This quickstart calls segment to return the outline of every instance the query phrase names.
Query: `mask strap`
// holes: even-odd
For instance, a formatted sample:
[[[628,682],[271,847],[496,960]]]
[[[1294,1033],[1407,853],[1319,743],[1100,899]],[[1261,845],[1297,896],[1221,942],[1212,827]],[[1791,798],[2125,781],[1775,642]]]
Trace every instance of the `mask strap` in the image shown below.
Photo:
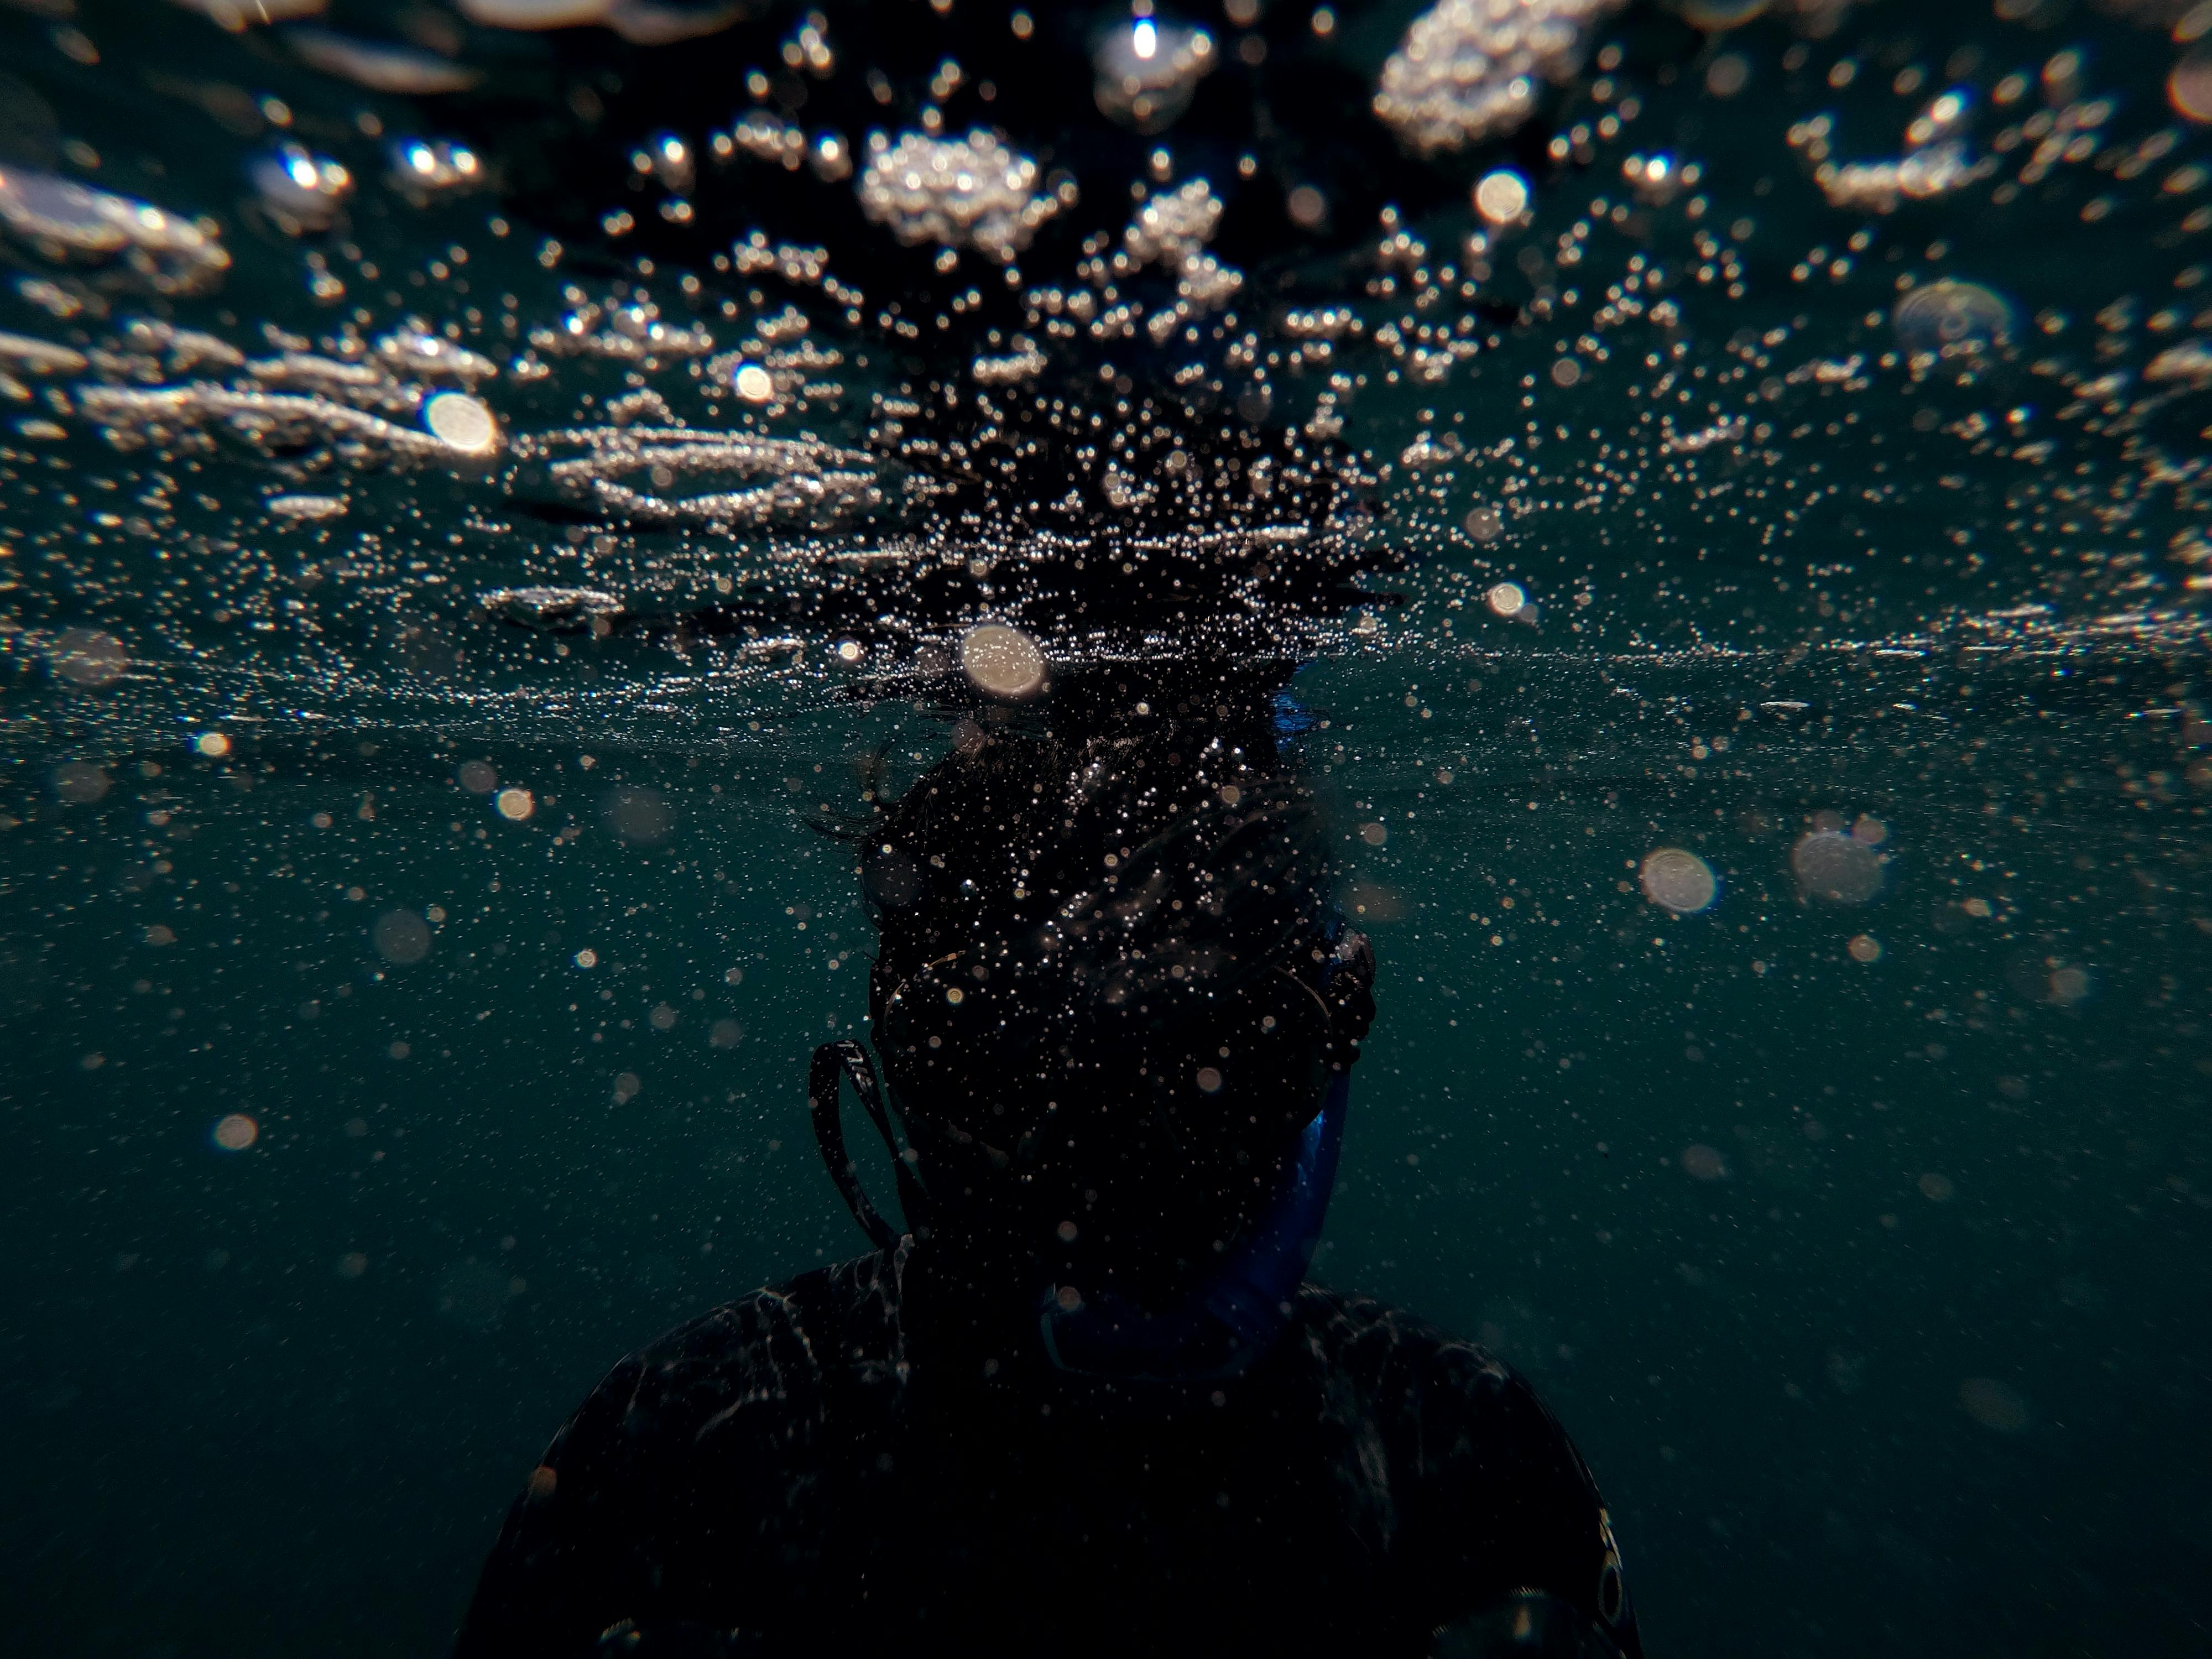
[[[842,1085],[848,1077],[893,1160],[902,1209],[910,1228],[926,1226],[927,1194],[914,1169],[915,1156],[886,1109],[872,1060],[859,1042],[845,1038],[819,1046],[812,1056],[808,1081],[809,1109],[817,1141],[833,1180],[855,1219],[878,1249],[895,1249],[900,1237],[875,1208],[860,1183],[854,1162],[847,1152],[842,1127]]]

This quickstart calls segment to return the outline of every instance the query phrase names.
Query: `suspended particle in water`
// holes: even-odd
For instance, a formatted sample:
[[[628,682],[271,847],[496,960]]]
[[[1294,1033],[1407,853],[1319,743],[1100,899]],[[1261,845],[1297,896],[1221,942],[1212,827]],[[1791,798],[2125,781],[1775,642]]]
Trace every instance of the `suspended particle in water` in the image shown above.
[[[641,787],[618,789],[605,799],[602,809],[609,824],[622,839],[633,844],[653,845],[665,838],[673,828],[672,812],[665,797],[659,791]]]
[[[1999,1433],[2015,1434],[2026,1431],[2033,1418],[2027,1398],[2004,1382],[1984,1377],[1970,1377],[1960,1382],[1957,1395],[1962,1408],[1981,1425]]]
[[[1884,858],[1856,837],[1833,829],[1811,831],[1798,839],[1791,852],[1791,868],[1804,896],[1832,903],[1861,904],[1873,899],[1883,887]]]
[[[1933,1203],[1948,1202],[1955,1195],[1955,1185],[1949,1177],[1936,1172],[1923,1173],[1918,1179],[1917,1185],[1923,1196]]]
[[[1220,1070],[1213,1066],[1202,1066],[1196,1071],[1194,1080],[1197,1087],[1201,1092],[1211,1094],[1218,1092],[1224,1085],[1224,1078]]]
[[[1870,963],[1880,959],[1884,953],[1882,944],[1870,935],[1863,933],[1852,938],[1846,945],[1846,951],[1854,961],[1863,963]]]
[[[194,745],[199,754],[210,758],[221,758],[228,755],[232,749],[232,740],[227,734],[218,732],[210,732],[198,734]]]
[[[1684,0],[1680,9],[1682,16],[1695,27],[1712,33],[1724,32],[1753,21],[1768,9],[1771,0]]]
[[[73,684],[88,689],[104,689],[122,678],[128,666],[128,656],[119,639],[102,630],[75,627],[64,629],[49,649],[49,662],[54,673]]]
[[[1473,199],[1476,210],[1486,222],[1495,227],[1504,227],[1517,222],[1529,209],[1530,191],[1528,181],[1518,173],[1510,168],[1495,170],[1481,178],[1474,188]]]
[[[2047,978],[2048,1000],[2057,1005],[2069,1006],[2086,1000],[2092,988],[2092,977],[2087,970],[2077,965],[2063,964],[2054,968]]]
[[[1471,509],[1465,517],[1464,526],[1469,536],[1478,543],[1486,545],[1497,540],[1503,532],[1504,526],[1502,515],[1496,507],[1483,506]]]
[[[1570,356],[1560,358],[1553,363],[1550,372],[1550,378],[1555,385],[1564,389],[1577,385],[1583,377],[1583,369],[1578,359]]]
[[[2008,343],[2015,321],[2011,304],[1992,290],[1978,283],[1947,278],[1911,289],[1899,301],[1893,313],[1893,325],[1899,344],[1913,356],[1974,354]]]
[[[2166,88],[2169,101],[2176,112],[2194,124],[2212,124],[2212,51],[2199,46],[2185,53],[2174,65],[2168,76]]]
[[[395,909],[380,917],[373,927],[372,940],[378,952],[387,960],[397,964],[410,964],[422,960],[429,953],[432,939],[430,927],[422,916],[409,909]]]
[[[2106,1304],[2106,1294],[2094,1280],[2081,1273],[2069,1273],[2060,1277],[2054,1284],[2057,1296],[2061,1304],[2078,1312],[2094,1314],[2102,1311]]]
[[[587,970],[596,967],[599,958],[596,951],[588,946],[575,952],[573,960],[576,968]]]
[[[435,1304],[439,1315],[470,1329],[489,1332],[503,1320],[512,1292],[510,1278],[495,1266],[470,1258],[450,1265],[441,1276]]]
[[[337,1276],[349,1280],[359,1279],[364,1275],[368,1267],[368,1258],[364,1252],[351,1251],[343,1254],[339,1257],[336,1267]]]
[[[1713,903],[1718,894],[1718,880],[1708,864],[1699,855],[1680,848],[1661,848],[1648,854],[1640,866],[1639,881],[1648,899],[1678,915],[1701,913]]]
[[[718,1049],[733,1048],[741,1042],[744,1033],[743,1026],[733,1018],[724,1018],[713,1023],[708,1034],[709,1047]]]
[[[737,366],[732,377],[733,389],[738,396],[746,402],[758,404],[771,401],[775,395],[774,380],[769,371],[757,363],[744,362]]]
[[[1731,52],[1717,56],[1707,68],[1705,82],[1708,92],[1718,98],[1730,98],[1742,91],[1751,79],[1751,64],[1742,54]]]
[[[473,455],[488,454],[497,448],[500,440],[498,426],[491,410],[480,400],[465,392],[446,392],[433,396],[424,405],[423,418],[426,428],[442,443],[461,453]]]
[[[1827,1356],[1827,1372],[1832,1384],[1841,1393],[1849,1395],[1859,1393],[1864,1387],[1867,1358],[1863,1352],[1839,1348],[1830,1348]]]
[[[835,647],[835,654],[840,662],[848,665],[858,664],[865,655],[865,647],[856,641],[848,640],[841,641]]]
[[[1387,843],[1389,834],[1387,825],[1380,822],[1370,822],[1361,824],[1358,832],[1363,842],[1368,846],[1380,848]]]
[[[477,759],[464,763],[457,770],[456,781],[465,791],[478,795],[487,795],[496,787],[498,776],[495,768],[487,761]]]
[[[104,769],[89,763],[74,762],[62,764],[55,769],[52,776],[52,783],[55,794],[64,801],[74,805],[88,805],[96,803],[108,794],[112,781]]]
[[[447,678],[460,670],[463,659],[459,641],[448,629],[435,622],[402,623],[392,635],[395,659],[407,673],[433,678]]]
[[[495,807],[501,816],[508,821],[520,823],[529,818],[535,811],[534,798],[529,790],[520,787],[510,787],[500,791],[495,799]]]
[[[641,1079],[636,1073],[626,1071],[618,1074],[614,1081],[613,1099],[616,1104],[625,1104],[640,1092],[642,1085]]]
[[[1528,598],[1524,589],[1515,582],[1504,581],[1493,585],[1486,594],[1486,603],[1494,614],[1503,618],[1512,618],[1520,615],[1528,605]]]
[[[1047,664],[1039,646],[1020,629],[1005,624],[988,623],[969,629],[961,641],[960,661],[963,672],[976,689],[994,697],[1018,701],[1035,696],[1044,686]]]
[[[228,1152],[241,1152],[252,1146],[258,1137],[258,1127],[255,1120],[247,1115],[234,1113],[222,1116],[213,1127],[210,1137],[216,1147]]]
[[[1291,189],[1285,199],[1286,212],[1292,222],[1303,229],[1314,230],[1322,226],[1328,215],[1328,203],[1322,191],[1312,185],[1300,185]]]
[[[1685,1148],[1680,1157],[1680,1163],[1684,1171],[1697,1180],[1710,1182],[1723,1179],[1729,1174],[1728,1162],[1722,1152],[1709,1145],[1693,1144]]]

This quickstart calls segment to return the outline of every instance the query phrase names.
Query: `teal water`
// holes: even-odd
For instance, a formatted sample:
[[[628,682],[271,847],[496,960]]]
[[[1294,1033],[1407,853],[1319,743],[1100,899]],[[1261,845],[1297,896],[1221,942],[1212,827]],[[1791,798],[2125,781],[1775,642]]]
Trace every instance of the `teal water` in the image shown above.
[[[1629,54],[1601,98],[1595,57],[1555,112],[1560,167],[1522,141],[1535,212],[1468,284],[1520,314],[1432,382],[1374,330],[1479,313],[1430,270],[1474,227],[1463,190],[1425,185],[1419,256],[1359,225],[1310,248],[1273,222],[1218,245],[1294,297],[1246,308],[1276,374],[1256,420],[1215,352],[1216,391],[1271,431],[1336,408],[1370,484],[1362,591],[1295,617],[1305,757],[1340,837],[1344,908],[1374,939],[1379,996],[1318,1277],[1413,1306],[1531,1375],[1603,1481],[1653,1653],[2187,1655],[2212,1649],[2212,1458],[2205,1433],[2211,1164],[2202,472],[2203,141],[2170,102],[2175,19],[2008,4],[1937,21],[1869,3],[1817,34],[1789,7],[1708,41],[1652,8],[1606,20]],[[881,678],[983,617],[1013,614],[1062,662],[1180,647],[1054,627],[1042,542],[951,521],[884,422],[988,342],[925,349],[846,324],[819,287],[715,269],[717,241],[593,244],[526,185],[514,86],[449,109],[318,76],[270,29],[232,35],[175,7],[0,16],[0,161],[210,217],[230,257],[219,281],[41,240],[11,219],[0,329],[76,356],[1,356],[6,775],[0,786],[0,1018],[6,1024],[5,1407],[15,1428],[0,1599],[24,1651],[151,1656],[441,1651],[509,1498],[551,1431],[614,1360],[684,1316],[860,1247],[811,1144],[801,1079],[815,1043],[864,1030],[872,930],[848,848],[813,827],[904,787],[955,741],[954,713]],[[496,361],[475,385],[507,447],[482,460],[358,437],[336,408],[424,431],[428,375],[353,391],[299,368],[255,383],[323,400],[273,437],[214,412],[131,416],[96,390],[238,386],[285,350],[356,362],[411,316]],[[850,457],[621,462],[587,474],[651,496],[866,473],[881,498],[656,520],[551,471],[641,391],[638,427],[824,441]],[[1950,83],[1972,87],[1974,184],[1887,213],[1831,206],[1791,126],[1832,110],[1850,159],[1896,155],[1903,125]],[[702,350],[524,356],[533,331],[641,295],[790,381],[752,407]],[[288,130],[347,160],[360,185],[335,229],[290,234],[241,171]],[[407,120],[508,157],[502,191],[422,204],[383,183],[382,138]],[[388,26],[430,57],[585,85],[568,37],[433,29],[427,8]],[[532,630],[488,593],[578,587],[697,626]],[[2006,316],[1917,364],[1907,295],[1943,278],[1985,286]],[[1411,15],[1350,9],[1324,47],[1370,80]],[[1647,857],[1694,852],[1718,884],[1695,915],[1652,902]],[[1698,191],[1638,198],[1620,167],[1658,146],[1709,169]],[[1301,360],[1305,299],[1358,309],[1365,331]],[[129,328],[144,317],[204,330],[239,355],[213,368]],[[1656,258],[1675,319],[1620,305]],[[772,326],[785,307],[814,316],[811,365]],[[1046,242],[1024,264],[1067,283],[1080,252]],[[1629,95],[1647,107],[1617,138],[1592,129]],[[303,495],[345,502],[319,520],[265,505]]]

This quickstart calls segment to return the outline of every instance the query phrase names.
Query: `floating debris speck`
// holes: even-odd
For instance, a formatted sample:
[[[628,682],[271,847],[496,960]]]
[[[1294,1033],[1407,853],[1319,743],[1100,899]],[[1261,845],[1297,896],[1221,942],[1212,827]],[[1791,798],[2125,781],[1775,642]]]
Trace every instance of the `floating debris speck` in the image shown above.
[[[1512,224],[1528,212],[1531,193],[1526,179],[1510,168],[1497,170],[1485,175],[1474,188],[1474,203],[1481,217],[1494,228]]]
[[[2012,307],[1990,289],[1969,282],[1943,279],[1909,290],[1893,308],[1893,323],[1899,344],[1915,356],[1978,352],[2008,343],[2014,325]]]
[[[1841,830],[1814,830],[1802,836],[1791,849],[1791,868],[1805,896],[1834,904],[1862,904],[1874,898],[1881,890],[1885,879],[1884,859],[1870,844]]]
[[[1018,702],[1035,696],[1043,688],[1046,674],[1045,658],[1035,641],[1019,629],[1006,624],[988,623],[970,629],[963,638],[960,649],[961,669],[971,684],[988,696]]]
[[[446,392],[428,398],[423,409],[424,425],[439,441],[457,452],[473,455],[490,453],[500,446],[498,422],[487,405],[465,392]]]
[[[1661,848],[1645,856],[1639,871],[1639,884],[1651,902],[1678,915],[1699,913],[1711,906],[1718,894],[1718,880],[1711,867],[1696,854],[1680,848]]]

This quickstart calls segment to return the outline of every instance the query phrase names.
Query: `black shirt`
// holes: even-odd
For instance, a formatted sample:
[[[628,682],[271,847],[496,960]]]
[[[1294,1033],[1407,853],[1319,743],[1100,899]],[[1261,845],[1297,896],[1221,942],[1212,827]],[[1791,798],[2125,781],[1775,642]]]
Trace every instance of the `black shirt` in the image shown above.
[[[807,1653],[1407,1655],[1498,1650],[1641,1655],[1607,1518],[1590,1475],[1558,1423],[1517,1373],[1479,1348],[1382,1304],[1304,1285],[1284,1340],[1240,1378],[1185,1387],[1105,1385],[939,1339],[915,1315],[911,1243],[742,1297],[670,1333],[614,1369],[555,1438],[490,1556],[459,1640],[460,1656]]]

